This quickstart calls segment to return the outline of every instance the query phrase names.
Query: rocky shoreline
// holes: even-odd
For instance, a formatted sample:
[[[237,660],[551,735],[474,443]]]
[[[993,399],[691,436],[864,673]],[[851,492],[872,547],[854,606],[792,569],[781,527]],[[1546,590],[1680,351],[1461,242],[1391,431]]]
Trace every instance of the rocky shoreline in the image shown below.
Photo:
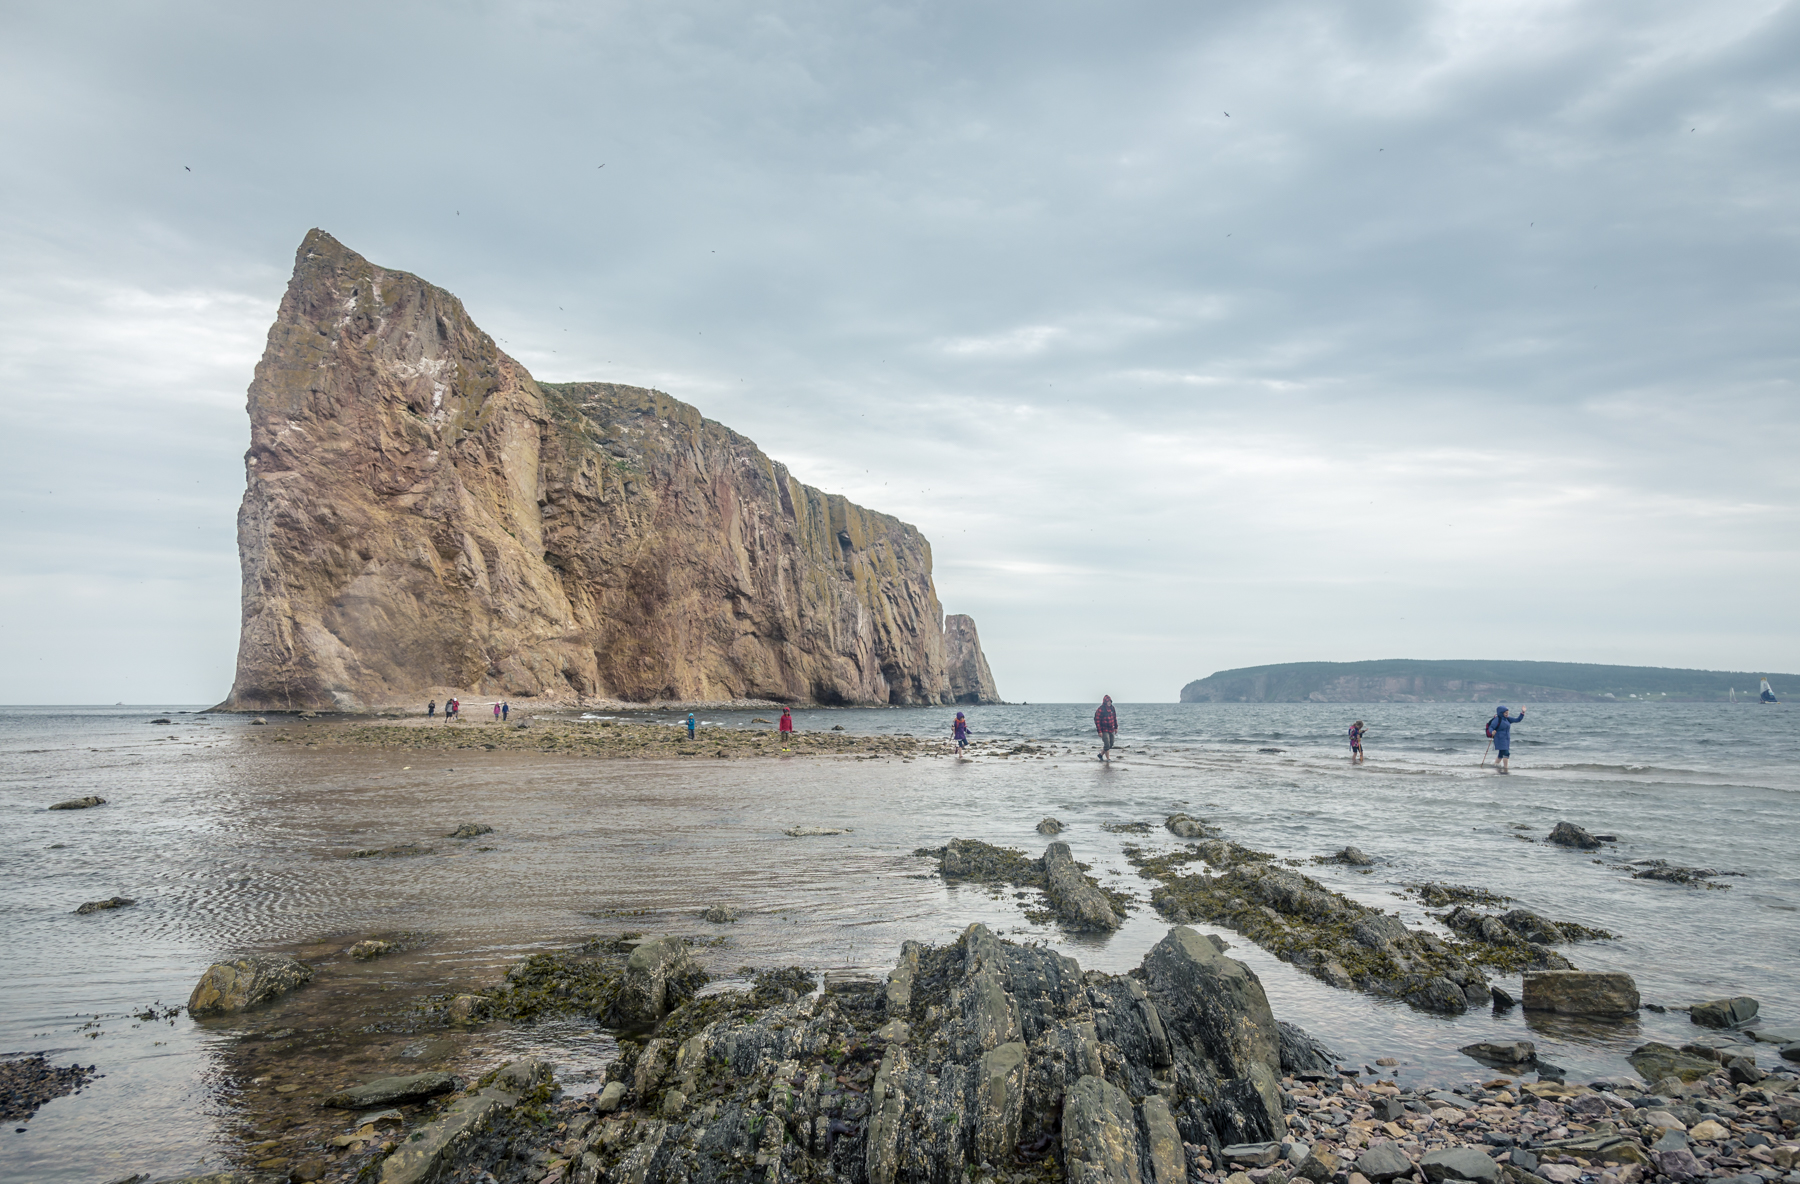
[[[1322,1043],[1274,1017],[1257,976],[1196,931],[1177,925],[1126,975],[1084,971],[1074,959],[1037,946],[1012,944],[976,924],[942,948],[908,941],[885,981],[829,982],[801,967],[757,973],[749,989],[704,994],[705,976],[680,938],[615,937],[523,960],[487,992],[426,1000],[418,1014],[421,1032],[583,1014],[626,1035],[599,1091],[566,1097],[544,1063],[512,1062],[471,1081],[440,1072],[313,1086],[312,1118],[287,1140],[288,1157],[186,1184],[325,1180],[396,1184],[725,1184],[1053,1184],[1390,1184],[1646,1184],[1732,1178],[1739,1184],[1800,1184],[1800,1070],[1759,1068],[1751,1038],[1771,1045],[1785,1030],[1710,1029],[1680,1050],[1650,1043],[1632,1055],[1639,1075],[1568,1084],[1523,1041],[1462,1050],[1493,1069],[1453,1089],[1403,1088],[1378,1065],[1340,1066]],[[1696,1024],[1755,1022],[1755,1001],[1737,998],[1693,1008]],[[306,977],[278,964],[246,968],[238,963],[246,1008],[258,982],[303,985]]]
[[[1449,912],[1434,915],[1457,935],[1451,938],[1405,927],[1398,917],[1359,903],[1294,869],[1301,863],[1217,838],[1203,820],[1176,813],[1165,820],[1164,829],[1179,837],[1197,840],[1180,849],[1154,854],[1130,844],[1123,851],[1142,877],[1155,881],[1151,903],[1167,918],[1180,924],[1199,919],[1227,925],[1273,954],[1334,986],[1402,1000],[1420,1010],[1452,1014],[1492,1003],[1507,1006],[1505,995],[1497,995],[1481,967],[1513,971],[1573,970],[1575,965],[1549,945],[1613,937],[1610,933],[1569,922],[1554,922],[1522,908],[1491,916],[1464,903],[1503,904],[1504,899],[1476,890],[1429,884],[1423,894],[1428,902],[1455,905]],[[1321,859],[1363,868],[1374,861],[1353,847]]]

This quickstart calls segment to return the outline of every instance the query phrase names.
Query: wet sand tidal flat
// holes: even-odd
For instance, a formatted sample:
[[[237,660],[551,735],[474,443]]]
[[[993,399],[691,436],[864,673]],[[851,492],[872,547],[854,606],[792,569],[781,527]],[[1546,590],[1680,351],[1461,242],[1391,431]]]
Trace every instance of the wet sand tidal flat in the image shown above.
[[[1353,899],[1394,910],[1411,926],[1435,925],[1406,885],[1430,880],[1488,886],[1531,907],[1620,935],[1564,951],[1582,968],[1631,971],[1648,1000],[1673,1006],[1736,993],[1756,995],[1773,1021],[1800,1020],[1800,956],[1794,947],[1793,787],[1778,770],[1794,743],[1787,715],[1687,717],[1646,730],[1685,753],[1594,753],[1592,719],[1553,754],[1523,748],[1508,779],[1478,776],[1441,706],[1394,713],[1413,738],[1355,771],[1340,762],[1330,708],[1243,711],[1167,705],[1125,713],[1125,760],[1107,767],[1091,759],[1081,708],[972,709],[982,747],[966,762],[945,753],[948,711],[800,713],[825,753],[773,754],[750,713],[715,713],[713,746],[665,740],[643,755],[544,749],[529,728],[469,743],[339,735],[369,725],[100,709],[8,713],[4,733],[6,996],[0,1050],[95,1066],[95,1078],[0,1135],[0,1176],[72,1181],[297,1161],[345,1121],[316,1105],[325,1092],[372,1077],[444,1067],[471,1076],[525,1051],[554,1062],[567,1090],[589,1089],[611,1054],[612,1036],[588,1020],[450,1029],[431,1016],[431,1001],[491,986],[524,955],[619,932],[686,935],[717,982],[741,981],[741,969],[797,965],[840,976],[882,976],[904,939],[944,944],[976,920],[1013,939],[1047,942],[1091,969],[1126,971],[1168,930],[1122,847],[1180,848],[1159,822],[1176,810],[1203,817],[1232,841],[1303,859],[1353,843],[1378,859],[1372,870],[1309,864],[1300,869]],[[1278,1017],[1302,1025],[1356,1065],[1394,1056],[1401,1082],[1460,1081],[1485,1072],[1454,1051],[1472,1040],[1529,1038],[1573,1075],[1627,1072],[1622,1054],[1648,1038],[1679,1044],[1695,1031],[1678,1012],[1607,1025],[1481,1011],[1445,1018],[1325,985],[1220,928],[1204,924],[1261,976]],[[1027,920],[1028,893],[945,882],[916,850],[966,836],[1040,855],[1046,814],[1100,882],[1137,900],[1121,929],[1098,937]],[[259,1012],[204,1022],[147,1010],[181,1004],[208,963],[244,951],[293,954],[317,968],[313,983]],[[1645,882],[1618,868],[1650,856],[1745,872],[1720,891]],[[1576,853],[1538,842],[1563,817],[1620,837],[1607,851]],[[394,942],[397,952],[360,962],[346,951],[369,937]],[[91,792],[108,799],[101,808],[50,812],[45,805]],[[1608,743],[1632,751],[1638,717],[1618,716]],[[1728,753],[1708,754],[1703,740],[1732,728],[1749,731]],[[77,906],[116,895],[135,904],[80,917]],[[715,904],[739,914],[734,924],[700,919]],[[494,828],[467,840],[448,836],[468,821]],[[640,721],[671,736],[673,715]],[[795,826],[847,832],[790,838]],[[1150,822],[1148,835],[1103,829]]]

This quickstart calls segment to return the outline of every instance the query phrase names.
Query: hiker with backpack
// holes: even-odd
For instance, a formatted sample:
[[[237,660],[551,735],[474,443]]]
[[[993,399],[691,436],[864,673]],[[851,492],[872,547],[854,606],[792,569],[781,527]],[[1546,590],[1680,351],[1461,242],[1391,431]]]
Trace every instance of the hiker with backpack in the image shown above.
[[[1510,744],[1510,729],[1512,724],[1522,721],[1527,710],[1522,707],[1516,716],[1509,716],[1507,706],[1503,704],[1498,706],[1495,716],[1486,725],[1486,734],[1492,740],[1496,757],[1496,769],[1501,772],[1509,772]]]
[[[1352,764],[1359,764],[1363,762],[1363,740],[1365,732],[1364,722],[1358,719],[1350,728],[1348,733],[1351,751]]]

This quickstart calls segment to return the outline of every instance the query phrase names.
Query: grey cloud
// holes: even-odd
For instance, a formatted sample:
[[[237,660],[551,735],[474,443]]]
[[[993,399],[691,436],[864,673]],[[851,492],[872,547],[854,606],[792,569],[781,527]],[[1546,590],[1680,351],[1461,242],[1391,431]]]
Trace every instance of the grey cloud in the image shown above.
[[[1711,5],[936,4],[307,6],[14,6],[3,19],[5,115],[1,372],[9,421],[6,543],[25,565],[0,583],[7,616],[36,605],[43,652],[84,656],[53,684],[23,659],[2,670],[0,699],[117,698],[108,679],[180,669],[184,697],[215,698],[228,682],[237,595],[229,548],[245,425],[237,408],[299,236],[319,224],[371,258],[442,283],[541,378],[603,377],[656,384],[748,434],[807,479],[917,522],[933,540],[946,607],[976,614],[1006,694],[1169,699],[1182,682],[1220,667],[1291,658],[1497,656],[1796,668],[1800,637],[1773,600],[1741,594],[1795,580],[1796,131],[1800,21],[1792,4]],[[104,650],[57,588],[111,589],[163,642]]]

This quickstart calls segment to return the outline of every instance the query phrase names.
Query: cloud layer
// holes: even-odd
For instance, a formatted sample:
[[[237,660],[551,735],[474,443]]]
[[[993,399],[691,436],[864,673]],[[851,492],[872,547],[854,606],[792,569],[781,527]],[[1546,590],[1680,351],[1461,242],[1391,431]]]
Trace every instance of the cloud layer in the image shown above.
[[[541,379],[602,378],[656,385],[751,436],[809,481],[916,522],[933,541],[945,608],[974,613],[1008,698],[1168,700],[1188,678],[1260,661],[1400,656],[1534,658],[1800,670],[1800,631],[1784,604],[1800,570],[1796,491],[1800,11],[1746,0],[1712,5],[1560,3],[956,4],[610,4],[12,6],[0,20],[4,201],[0,203],[0,398],[7,417],[0,701],[216,700],[228,687],[238,618],[233,516],[242,479],[243,395],[301,234],[318,224],[372,259],[445,285]]]

